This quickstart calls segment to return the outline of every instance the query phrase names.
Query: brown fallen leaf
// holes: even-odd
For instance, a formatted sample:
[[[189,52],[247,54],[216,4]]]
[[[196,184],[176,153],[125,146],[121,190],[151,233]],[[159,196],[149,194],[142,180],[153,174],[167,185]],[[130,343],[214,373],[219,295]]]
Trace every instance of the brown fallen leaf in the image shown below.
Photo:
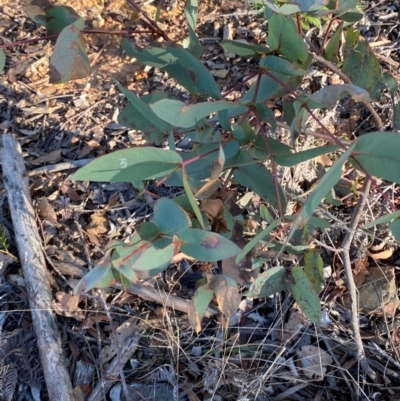
[[[86,230],[89,233],[93,235],[99,235],[107,233],[109,229],[108,221],[104,215],[99,213],[95,213],[90,216],[90,223],[87,225]]]
[[[42,219],[46,220],[55,225],[57,225],[57,217],[55,212],[53,208],[48,201],[46,197],[42,197],[38,204],[37,205],[37,210],[39,215]]]

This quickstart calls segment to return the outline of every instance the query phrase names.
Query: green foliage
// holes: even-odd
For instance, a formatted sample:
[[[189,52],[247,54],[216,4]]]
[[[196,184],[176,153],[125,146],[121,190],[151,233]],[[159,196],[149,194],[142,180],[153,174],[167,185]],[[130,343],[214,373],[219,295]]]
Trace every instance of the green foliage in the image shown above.
[[[142,49],[126,38],[121,41],[122,50],[145,65],[163,70],[193,97],[187,103],[163,93],[152,93],[141,97],[116,83],[130,104],[118,116],[119,123],[129,128],[142,131],[149,142],[159,144],[168,139],[169,150],[150,146],[120,150],[98,158],[75,173],[72,179],[93,181],[130,182],[143,193],[145,182],[159,180],[166,185],[183,187],[187,195],[171,200],[164,197],[155,202],[151,221],[144,221],[136,230],[129,242],[112,241],[107,245],[104,259],[87,274],[75,288],[75,293],[83,293],[95,287],[105,287],[116,281],[124,284],[154,276],[168,268],[173,257],[180,251],[198,260],[213,262],[231,258],[237,264],[251,258],[257,245],[304,255],[304,266],[271,268],[257,276],[244,295],[251,297],[267,297],[279,291],[288,290],[311,321],[319,325],[321,317],[318,294],[324,285],[321,256],[312,247],[312,228],[329,229],[329,222],[313,214],[321,203],[334,201],[331,192],[340,179],[344,166],[351,164],[363,172],[390,181],[400,183],[400,137],[398,133],[374,132],[362,136],[346,146],[336,137],[334,145],[317,146],[297,153],[295,145],[313,111],[333,107],[345,97],[351,96],[355,102],[367,103],[379,99],[382,89],[397,91],[397,82],[388,74],[384,74],[369,44],[351,24],[363,17],[356,0],[323,1],[313,0],[265,1],[264,13],[268,27],[268,38],[266,44],[253,44],[232,40],[221,41],[220,45],[225,50],[258,63],[258,68],[248,89],[241,84],[242,97],[233,101],[226,100],[213,76],[200,60],[201,48],[196,32],[198,13],[197,0],[187,0],[185,12],[189,34],[182,46],[169,42]],[[91,71],[83,37],[84,22],[72,8],[27,6],[27,13],[33,20],[47,28],[49,34],[58,35],[50,64],[50,82],[61,83],[88,76]],[[313,55],[299,30],[298,20],[318,27],[334,18],[343,21],[331,36],[325,48],[326,60],[339,64],[343,53],[343,65],[338,67],[350,78],[351,83],[327,86],[310,95],[296,95],[295,90],[301,83],[313,60]],[[189,316],[192,326],[199,331],[208,305],[214,299],[227,319],[237,310],[241,297],[237,282],[228,275],[208,275],[198,283]],[[334,164],[319,171],[319,179],[306,199],[299,202],[301,209],[296,216],[286,216],[287,195],[279,182],[277,166],[291,167],[325,154],[333,154]],[[221,188],[239,189],[249,197],[258,196],[263,203],[254,218],[267,224],[245,246],[239,247],[232,227],[243,224],[238,190],[229,202],[222,201]],[[285,96],[282,111],[291,131],[291,146],[272,136],[278,125],[269,101]],[[379,218],[365,227],[388,223],[394,237],[400,238],[400,212]],[[176,150],[174,139],[184,135],[191,140],[192,148],[184,152]],[[394,128],[400,128],[400,109],[397,103],[395,110]],[[219,209],[206,209],[206,202],[219,200]],[[0,49],[0,72],[5,66],[5,53]],[[285,243],[279,238],[290,227],[290,231]],[[263,259],[261,255],[254,263],[260,265]],[[344,33],[345,43],[340,42]]]
[[[4,225],[0,225],[0,250],[3,251],[8,252],[9,247],[9,243],[6,232],[3,226]]]
[[[5,66],[5,55],[3,51],[1,49],[0,52],[0,73],[2,72]]]

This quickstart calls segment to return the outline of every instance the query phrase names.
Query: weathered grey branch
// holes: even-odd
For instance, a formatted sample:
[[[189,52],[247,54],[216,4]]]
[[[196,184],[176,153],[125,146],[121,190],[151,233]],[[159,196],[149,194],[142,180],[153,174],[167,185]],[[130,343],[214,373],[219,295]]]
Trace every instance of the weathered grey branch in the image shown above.
[[[47,278],[46,266],[36,223],[34,210],[30,198],[28,186],[28,178],[25,168],[20,147],[16,140],[10,134],[3,134],[1,138],[0,159],[2,164],[4,184],[7,191],[8,200],[17,244],[30,304],[34,329],[50,401],[74,401],[73,391],[62,350],[61,342],[56,319],[52,312],[52,299],[50,287]]]

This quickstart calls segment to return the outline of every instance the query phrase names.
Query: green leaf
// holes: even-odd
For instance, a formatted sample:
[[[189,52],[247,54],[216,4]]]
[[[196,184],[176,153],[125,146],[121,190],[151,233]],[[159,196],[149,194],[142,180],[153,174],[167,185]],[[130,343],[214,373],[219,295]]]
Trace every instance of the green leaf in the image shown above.
[[[131,104],[129,107],[122,111],[118,117],[118,122],[127,127],[141,130],[144,132],[151,130],[154,126],[156,128],[161,132],[167,134],[172,128],[172,126],[161,119],[153,112],[149,105],[166,97],[166,94],[162,93],[153,94],[145,96],[140,99],[136,94],[130,91],[119,84],[116,85],[119,89],[126,97]]]
[[[238,256],[236,258],[234,263],[239,264],[241,261],[246,255],[248,253],[261,241],[265,239],[275,228],[281,224],[280,220],[276,220],[272,223],[265,229],[252,238],[252,240],[248,242]]]
[[[368,42],[361,36],[359,31],[348,28],[346,36],[346,42],[343,51],[343,64],[342,71],[349,77],[353,84],[365,89],[370,95],[372,99],[378,99],[384,86],[383,81],[383,77],[379,61],[375,55]]]
[[[139,271],[147,271],[151,272],[151,277],[159,273],[166,269],[169,265],[175,253],[175,245],[176,244],[172,243],[164,248],[159,248],[151,245],[144,249],[140,252],[140,256],[132,263],[130,267],[134,270]]]
[[[287,270],[281,266],[280,266],[270,268],[258,276],[256,279],[251,285],[248,292],[244,293],[243,295],[250,298],[265,298],[275,294],[284,290],[286,287],[283,282],[283,279],[287,273]]]
[[[192,54],[187,50],[180,47],[167,46],[161,48],[155,47],[151,48],[141,49],[136,46],[131,42],[124,39],[121,43],[124,50],[131,56],[135,57],[144,64],[159,68],[165,71],[187,89],[191,94],[218,99],[222,97],[214,78],[204,65]]]
[[[302,268],[296,265],[291,271],[291,275],[284,277],[284,284],[290,291],[293,297],[303,312],[310,320],[310,321],[316,325],[320,325],[321,321],[321,314],[320,301],[318,295],[311,284]]]
[[[339,15],[339,18],[343,21],[351,23],[357,22],[361,20],[364,16],[364,13],[354,10],[355,11],[350,11],[345,13],[341,15]]]
[[[274,113],[266,104],[262,103],[258,103],[257,105],[256,103],[256,111],[258,116],[260,120],[269,123],[272,129],[272,132],[275,132],[277,128],[276,119],[275,121]]]
[[[305,75],[306,71],[304,69],[300,68],[294,64],[283,58],[271,55],[261,58],[259,65],[262,68],[272,72],[277,73],[293,76],[301,77]]]
[[[167,198],[160,198],[156,203],[154,209],[154,215],[153,222],[158,228],[161,233],[168,236],[177,235],[180,231],[188,229],[190,224],[190,220],[185,212],[178,204],[171,200]]]
[[[156,224],[147,221],[140,224],[138,231],[138,234],[143,241],[151,241],[156,238],[159,234],[159,230]]]
[[[199,260],[212,262],[221,260],[235,256],[240,253],[240,249],[236,244],[220,235],[216,233],[206,231],[198,229],[188,229],[179,233],[179,239],[182,243],[180,249],[183,252]]]
[[[76,295],[85,293],[97,286],[99,282],[105,279],[103,278],[109,277],[109,273],[111,268],[111,262],[107,257],[102,263],[97,265],[87,274],[78,282],[74,289],[74,294]]]
[[[400,102],[396,102],[394,110],[394,120],[393,129],[395,129],[399,130],[400,128]]]
[[[199,124],[202,119],[208,116],[212,113],[230,109],[237,108],[240,103],[233,103],[226,101],[207,102],[189,105],[178,100],[164,99],[154,103],[150,106],[154,113],[163,120],[176,127],[189,128]]]
[[[236,163],[241,164],[240,167],[234,170],[234,177],[240,184],[251,189],[270,204],[276,208],[278,205],[278,195],[276,192],[276,186],[272,175],[264,165],[252,164],[244,165],[245,162],[251,162],[252,160],[245,151],[242,151]],[[286,210],[286,200],[281,186],[278,183],[279,198],[282,209]]]
[[[198,15],[198,4],[197,0],[187,0],[185,8],[185,12],[187,21],[188,22],[189,38],[184,40],[184,47],[188,48],[193,55],[197,58],[200,58],[202,52],[201,45],[197,36],[195,32],[196,28],[196,24]]]
[[[386,72],[384,73],[383,74],[383,81],[387,89],[393,92],[397,91],[399,87],[398,83],[396,79],[394,76]]]
[[[49,9],[46,13],[47,20],[45,26],[48,31],[48,35],[54,35],[58,34],[65,28],[80,19],[80,17],[72,7],[66,6],[56,6]]]
[[[182,169],[182,183],[189,201],[191,205],[195,215],[202,229],[204,230],[205,228],[204,220],[199,207],[195,198],[194,197],[193,193],[188,181],[187,173],[185,169]]]
[[[6,62],[4,51],[0,49],[0,72],[1,74],[5,66],[5,60]]]
[[[357,139],[354,151],[354,155],[356,159],[351,158],[350,161],[356,168],[361,170],[359,163],[373,176],[385,179],[393,182],[400,183],[400,155],[399,151],[400,147],[400,134],[393,132],[373,132],[361,136]]]
[[[98,158],[92,162],[78,170],[72,177],[75,180],[122,182],[128,182],[144,180],[150,180],[167,176],[178,169],[182,160],[178,154],[169,150],[149,147],[143,148],[133,148],[120,150]]]
[[[316,249],[310,249],[305,252],[304,257],[304,271],[308,279],[317,293],[321,291],[325,284],[323,269],[323,261]]]
[[[400,211],[396,211],[396,212],[383,216],[365,225],[364,228],[367,229],[375,226],[380,224],[384,224],[389,222],[400,217]]]
[[[324,145],[296,153],[278,154],[274,156],[274,161],[278,164],[287,167],[291,167],[303,162],[309,160],[313,159],[321,155],[333,152],[339,149],[340,147],[336,145]]]
[[[303,65],[307,59],[309,54],[304,41],[300,34],[298,33],[296,25],[292,18],[277,14],[273,14],[269,21],[268,28],[268,33],[267,46],[273,51],[279,51],[279,54],[294,62],[299,66]]]
[[[237,55],[241,57],[250,58],[257,57],[261,54],[269,54],[270,50],[267,46],[259,45],[255,45],[250,43],[246,43],[238,40],[224,40],[218,43],[224,50]]]
[[[332,63],[337,63],[339,58],[339,49],[343,28],[343,23],[341,23],[329,41],[326,47],[325,52],[325,58],[329,61],[334,62]]]
[[[337,161],[322,178],[317,185],[303,206],[292,228],[287,240],[288,242],[299,225],[304,225],[312,215],[322,200],[326,195],[337,183],[341,177],[342,173],[342,168],[344,164],[349,158],[357,144],[353,143],[348,149]]]
[[[58,84],[67,82],[73,80],[85,78],[90,75],[91,71],[90,63],[85,49],[86,43],[80,31],[84,28],[84,20],[81,18],[72,24],[64,28],[57,39],[50,61],[50,83]]]
[[[207,283],[198,287],[190,305],[189,310],[189,321],[193,329],[197,332],[201,332],[201,323],[204,316],[206,312],[207,308],[211,301],[214,295],[214,291],[210,289],[209,284]]]
[[[398,218],[397,218],[390,223],[389,227],[393,235],[397,241],[400,241],[400,219]]]

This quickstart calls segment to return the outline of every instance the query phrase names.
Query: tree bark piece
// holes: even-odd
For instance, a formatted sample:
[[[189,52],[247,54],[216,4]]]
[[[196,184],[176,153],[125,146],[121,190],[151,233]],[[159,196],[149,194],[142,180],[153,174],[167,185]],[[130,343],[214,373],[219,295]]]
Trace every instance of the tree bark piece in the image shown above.
[[[4,184],[6,189],[21,263],[28,294],[34,328],[42,366],[50,401],[74,401],[73,392],[69,374],[62,351],[61,341],[56,319],[52,312],[52,296],[46,273],[46,265],[35,219],[35,215],[28,189],[28,178],[19,144],[10,134],[3,134],[1,138],[0,159],[2,164]]]

